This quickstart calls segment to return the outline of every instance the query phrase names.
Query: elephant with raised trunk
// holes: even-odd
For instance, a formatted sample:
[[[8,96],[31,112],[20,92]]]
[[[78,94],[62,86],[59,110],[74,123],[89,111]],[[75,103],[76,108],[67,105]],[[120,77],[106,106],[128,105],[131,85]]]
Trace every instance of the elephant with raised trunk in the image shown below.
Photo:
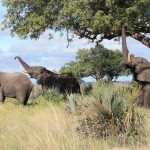
[[[51,71],[46,69],[45,67],[39,66],[30,66],[25,62],[18,56],[16,56],[15,59],[18,59],[20,63],[21,63],[25,70],[23,71],[28,74],[29,74],[30,77],[36,79],[38,84],[42,85],[42,90],[44,91],[48,89],[48,88],[57,87],[61,93],[80,93],[80,86],[77,79],[70,73],[67,73],[57,74]]]
[[[136,100],[137,105],[142,105],[146,107],[150,107],[150,62],[144,58],[140,57],[131,57],[128,51],[126,41],[126,35],[125,28],[126,27],[122,26],[122,43],[124,58],[124,62],[127,67],[131,69],[131,71],[133,74],[133,80],[137,81],[140,84],[138,96]]]
[[[4,102],[6,97],[9,97],[18,99],[19,102],[23,105],[27,105],[27,102],[29,97],[32,90],[32,83],[28,77],[24,74],[18,72],[12,73],[0,72],[0,102]]]

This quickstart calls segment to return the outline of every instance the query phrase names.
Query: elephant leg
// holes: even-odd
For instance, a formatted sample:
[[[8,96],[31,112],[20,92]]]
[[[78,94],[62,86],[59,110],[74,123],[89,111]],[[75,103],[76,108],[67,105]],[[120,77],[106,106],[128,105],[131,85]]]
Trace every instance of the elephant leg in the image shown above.
[[[144,104],[143,102],[144,107],[145,107],[149,108],[150,106],[150,91],[146,92],[144,94]]]
[[[16,97],[20,103],[22,105],[26,106],[27,104],[28,99],[30,94],[27,94],[26,92],[24,93],[19,94],[21,95],[17,95],[17,97]]]
[[[0,103],[4,103],[5,99],[5,95],[4,97],[1,90],[0,91]]]
[[[144,90],[143,92],[144,85],[141,84],[139,87],[138,91],[138,95],[136,99],[136,102],[137,106],[143,106],[144,100]]]
[[[144,100],[144,93],[141,93],[140,96],[137,97],[136,102],[137,106],[143,106]]]
[[[5,95],[4,97],[0,92],[0,103],[4,103],[5,99]]]

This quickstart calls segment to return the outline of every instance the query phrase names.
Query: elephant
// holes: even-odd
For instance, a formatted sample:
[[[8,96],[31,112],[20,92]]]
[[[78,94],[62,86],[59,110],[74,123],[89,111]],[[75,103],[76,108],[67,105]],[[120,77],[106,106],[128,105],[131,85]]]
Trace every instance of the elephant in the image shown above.
[[[19,103],[25,106],[27,105],[27,102],[33,87],[32,82],[30,80],[25,74],[17,72],[11,73],[4,72],[0,72],[0,102],[3,103],[4,103],[6,97],[15,98],[19,100],[17,101],[21,102]]]
[[[17,56],[13,59],[18,59],[20,63],[21,63],[25,70],[23,71],[26,73],[31,77],[29,78],[33,78],[37,80],[37,84],[42,85],[42,91],[44,92],[48,89],[53,87],[57,87],[59,89],[60,93],[80,93],[80,86],[78,81],[71,73],[67,73],[57,74],[51,71],[46,69],[45,67],[39,66],[30,66],[25,62],[18,56]]]
[[[146,82],[142,84],[141,84],[139,88],[139,94],[136,100],[137,107],[138,106],[144,106],[149,108],[150,106],[150,83],[146,83]]]
[[[128,58],[128,62],[126,64],[127,67],[130,68],[133,74],[133,80],[137,81],[146,82],[150,82],[150,63],[147,59],[140,57],[131,57],[129,53]]]
[[[133,74],[133,80],[138,82],[140,83],[138,96],[136,102],[139,107],[139,105],[141,106],[150,107],[150,63],[147,59],[140,57],[131,57],[129,53],[128,58],[128,62],[126,64],[127,67],[130,68]]]
[[[126,31],[124,25],[122,25],[122,47],[123,51],[124,63],[126,67],[131,69],[131,71],[133,74],[133,80],[137,81],[138,82],[140,86],[139,85],[138,95],[136,100],[136,104],[141,106],[148,107],[149,109],[150,105],[150,63],[147,59],[140,57],[131,57],[128,51],[127,45],[126,42]]]

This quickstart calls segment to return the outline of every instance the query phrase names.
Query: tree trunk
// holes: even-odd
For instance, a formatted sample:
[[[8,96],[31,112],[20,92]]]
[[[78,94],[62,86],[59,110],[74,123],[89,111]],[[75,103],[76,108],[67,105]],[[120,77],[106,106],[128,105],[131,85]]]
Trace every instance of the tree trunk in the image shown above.
[[[100,80],[101,78],[101,72],[100,74],[99,70],[95,70],[95,74],[96,72],[95,77],[96,81]]]

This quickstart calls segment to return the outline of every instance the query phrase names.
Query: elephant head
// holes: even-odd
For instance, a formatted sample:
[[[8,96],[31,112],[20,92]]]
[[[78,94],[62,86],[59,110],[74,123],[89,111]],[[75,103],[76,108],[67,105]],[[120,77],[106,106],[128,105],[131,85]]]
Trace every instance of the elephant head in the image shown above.
[[[124,25],[122,25],[122,46],[123,52],[124,62],[127,67],[130,68],[133,74],[133,76],[134,80],[142,82],[150,82],[150,62],[144,58],[140,57],[131,57],[128,51],[126,40],[126,31]]]
[[[134,71],[134,73],[138,74],[143,70],[150,68],[150,63],[147,59],[140,57],[131,57],[129,53],[128,59],[128,63],[130,64],[128,64],[130,68]]]
[[[30,79],[31,78],[37,79],[39,75],[44,74],[42,73],[51,72],[44,67],[40,66],[30,66],[25,62],[18,56],[17,56],[13,59],[18,59],[20,63],[21,63],[25,70],[22,71],[30,75]]]

